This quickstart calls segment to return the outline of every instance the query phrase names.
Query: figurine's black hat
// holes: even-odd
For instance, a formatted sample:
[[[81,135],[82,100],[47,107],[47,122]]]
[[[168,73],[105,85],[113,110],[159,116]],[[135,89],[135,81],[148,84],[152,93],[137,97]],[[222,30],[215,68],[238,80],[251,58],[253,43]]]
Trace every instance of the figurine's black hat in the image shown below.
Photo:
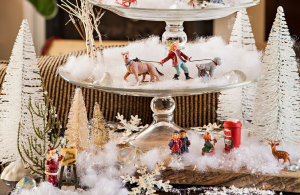
[[[180,133],[176,130],[173,132],[178,134]]]
[[[186,133],[186,131],[184,130],[180,130],[180,134],[182,132]]]

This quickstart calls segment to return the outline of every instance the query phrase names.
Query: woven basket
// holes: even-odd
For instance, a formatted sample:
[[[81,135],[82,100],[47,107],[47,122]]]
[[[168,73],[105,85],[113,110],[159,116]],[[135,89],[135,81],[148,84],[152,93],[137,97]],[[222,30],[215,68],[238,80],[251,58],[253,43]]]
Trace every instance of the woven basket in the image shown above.
[[[143,124],[150,124],[152,121],[152,112],[150,108],[151,97],[138,97],[113,94],[90,89],[82,88],[84,98],[86,106],[88,118],[91,119],[93,109],[95,102],[98,102],[106,120],[109,121],[116,121],[115,117],[119,111],[126,119],[130,119],[130,115],[138,115],[142,120]],[[77,56],[82,55],[86,52],[84,50],[68,54],[53,56],[46,56],[38,57],[38,64],[40,71],[45,83],[45,86],[51,99],[52,99],[57,112],[58,117],[62,124],[62,127],[65,128],[67,123],[67,118],[74,92],[74,90],[77,86],[67,82],[57,75],[57,68],[65,63],[69,55],[73,55]],[[174,114],[174,119],[175,123],[182,127],[202,126],[206,124],[216,122],[217,99],[218,95],[217,93],[212,93],[210,94],[197,95],[181,97],[175,97],[176,107]],[[8,61],[0,61],[0,90],[2,86]]]

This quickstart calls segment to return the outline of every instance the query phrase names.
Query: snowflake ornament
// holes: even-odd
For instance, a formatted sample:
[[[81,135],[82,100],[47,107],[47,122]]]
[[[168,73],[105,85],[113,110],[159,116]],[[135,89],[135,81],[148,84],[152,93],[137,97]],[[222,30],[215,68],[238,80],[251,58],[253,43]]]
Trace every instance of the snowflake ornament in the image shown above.
[[[196,131],[200,133],[201,134],[205,134],[206,131],[216,130],[220,130],[221,129],[221,125],[217,125],[216,123],[211,124],[210,122],[208,125],[204,125],[203,127],[191,127],[191,129]]]
[[[133,190],[129,192],[129,195],[136,195],[146,191],[145,195],[151,195],[155,193],[156,191],[153,186],[157,186],[160,190],[161,188],[166,192],[167,192],[173,187],[169,184],[170,182],[169,181],[163,182],[162,180],[156,181],[155,175],[156,176],[160,175],[160,171],[166,169],[163,162],[160,163],[156,162],[156,168],[150,173],[147,172],[147,167],[143,166],[145,165],[145,161],[141,162],[142,161],[138,160],[137,164],[134,164],[135,167],[137,167],[137,172],[141,175],[138,179],[134,176],[130,177],[127,173],[125,176],[121,176],[122,180],[123,178],[123,183],[130,182],[130,184],[136,183],[139,186],[131,189]]]
[[[139,119],[137,114],[136,116],[131,115],[131,117],[130,121],[126,121],[128,120],[124,119],[124,116],[117,113],[116,119],[117,118],[119,120],[122,125],[118,125],[117,129],[123,129],[127,130],[123,133],[123,136],[125,136],[129,137],[134,132],[138,132],[148,127],[148,124],[144,126],[140,125],[141,121],[140,117]]]

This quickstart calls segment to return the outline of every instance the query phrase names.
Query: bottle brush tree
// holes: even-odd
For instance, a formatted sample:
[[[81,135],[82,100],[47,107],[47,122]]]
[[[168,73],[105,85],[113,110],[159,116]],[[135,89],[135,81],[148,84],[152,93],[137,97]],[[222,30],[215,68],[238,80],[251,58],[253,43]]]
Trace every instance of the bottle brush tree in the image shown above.
[[[41,176],[44,181],[46,178],[45,172],[46,168],[46,153],[48,148],[53,147],[57,149],[65,147],[68,141],[64,142],[60,137],[61,127],[60,122],[56,118],[56,114],[55,109],[52,102],[49,98],[46,91],[45,94],[44,92],[46,101],[45,104],[46,105],[36,102],[32,104],[31,96],[27,107],[32,119],[32,128],[35,135],[29,135],[27,138],[27,144],[24,139],[21,145],[20,142],[21,122],[19,125],[17,141],[18,151],[22,160],[27,166],[27,168],[30,168],[34,174],[37,174]],[[43,122],[42,128],[35,126],[34,116],[41,118]],[[58,129],[57,133],[52,133],[49,141],[49,135],[55,127]],[[49,114],[49,120],[47,119]]]

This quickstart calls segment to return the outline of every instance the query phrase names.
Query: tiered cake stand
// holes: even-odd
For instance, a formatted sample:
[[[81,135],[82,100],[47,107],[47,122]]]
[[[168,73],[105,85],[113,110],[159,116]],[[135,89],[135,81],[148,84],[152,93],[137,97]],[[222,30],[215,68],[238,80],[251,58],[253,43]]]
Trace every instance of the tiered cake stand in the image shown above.
[[[138,96],[153,97],[151,104],[151,108],[153,112],[153,122],[149,127],[129,142],[130,145],[146,150],[159,147],[167,147],[172,134],[176,130],[182,129],[173,122],[173,112],[175,108],[175,100],[171,97],[178,96],[184,96],[197,95],[207,93],[217,92],[249,84],[258,80],[258,78],[250,80],[245,80],[241,82],[234,84],[223,86],[204,88],[174,89],[166,90],[135,89],[129,88],[118,88],[101,86],[92,84],[79,82],[75,80],[66,72],[59,71],[60,76],[67,81],[76,85],[88,88],[116,94]],[[109,10],[121,16],[134,19],[158,21],[166,21],[167,24],[166,31],[163,36],[164,43],[168,46],[170,40],[178,42],[183,49],[186,42],[186,35],[183,30],[183,21],[187,21],[206,20],[224,17],[228,15],[244,8],[256,5],[261,1],[259,0],[255,0],[251,3],[245,4],[235,7],[230,7],[207,9],[146,9],[125,7],[117,5],[107,5],[96,3],[92,1],[89,2]]]
[[[240,4],[239,6],[229,7],[212,8],[200,9],[201,8],[193,9],[164,9],[144,8],[128,7],[124,7],[120,5],[110,5],[98,3],[94,0],[88,0],[90,3],[103,8],[111,11],[120,16],[124,17],[138,20],[161,21],[166,21],[166,30],[162,36],[162,41],[168,48],[171,41],[172,42],[177,42],[179,49],[184,49],[185,45],[187,41],[187,36],[184,31],[183,24],[184,21],[191,21],[210,20],[225,17],[229,15],[242,9],[256,5],[260,3],[260,0],[254,0],[250,3]],[[176,1],[174,0],[174,4]]]

